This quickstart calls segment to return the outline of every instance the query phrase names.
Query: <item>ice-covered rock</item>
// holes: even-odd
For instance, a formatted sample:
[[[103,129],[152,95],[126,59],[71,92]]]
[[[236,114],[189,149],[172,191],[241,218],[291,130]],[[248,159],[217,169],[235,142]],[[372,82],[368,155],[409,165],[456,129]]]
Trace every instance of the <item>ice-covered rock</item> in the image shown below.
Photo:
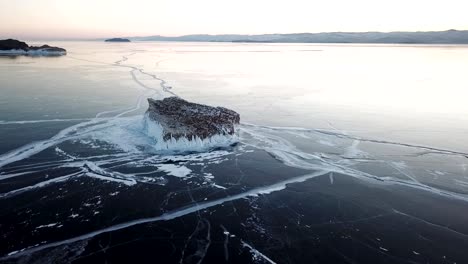
[[[199,104],[189,102],[178,97],[170,97],[160,100],[148,99],[149,107],[146,113],[144,122],[145,132],[150,136],[156,139],[160,149],[182,148],[184,146],[192,150],[202,149],[206,147],[211,147],[233,143],[232,139],[235,133],[236,125],[240,123],[240,118],[239,114],[232,110],[221,107],[215,107]]]
[[[8,39],[6,40],[0,40],[0,55],[25,55],[48,56],[58,56],[66,54],[66,50],[62,48],[49,46],[50,45],[34,46],[30,46],[24,42],[12,39]]]

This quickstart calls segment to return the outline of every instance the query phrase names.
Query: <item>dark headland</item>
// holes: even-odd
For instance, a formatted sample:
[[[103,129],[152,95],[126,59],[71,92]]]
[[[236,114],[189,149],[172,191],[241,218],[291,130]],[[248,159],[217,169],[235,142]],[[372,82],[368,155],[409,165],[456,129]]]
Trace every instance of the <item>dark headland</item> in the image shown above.
[[[53,56],[58,56],[66,54],[66,50],[62,48],[49,46],[50,45],[34,46],[30,46],[26,43],[18,40],[12,39],[7,39],[5,40],[0,40],[0,54],[15,55],[30,55]]]
[[[106,39],[105,42],[132,42],[128,39],[124,38],[113,38],[109,39]]]

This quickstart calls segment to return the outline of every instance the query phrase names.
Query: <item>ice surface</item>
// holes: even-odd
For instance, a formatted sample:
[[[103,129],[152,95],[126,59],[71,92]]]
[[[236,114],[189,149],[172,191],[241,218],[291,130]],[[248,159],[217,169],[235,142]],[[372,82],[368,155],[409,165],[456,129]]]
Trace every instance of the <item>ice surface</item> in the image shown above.
[[[49,119],[0,121],[0,125],[17,125],[36,124],[54,122],[82,122],[61,131],[51,138],[31,143],[6,153],[0,155],[0,181],[18,177],[18,182],[25,180],[31,174],[41,172],[47,169],[74,170],[54,178],[46,177],[40,182],[29,183],[31,186],[21,186],[0,195],[6,199],[30,190],[35,190],[56,184],[65,184],[73,177],[92,177],[112,186],[129,189],[142,184],[175,180],[198,177],[209,187],[219,188],[218,192],[223,193],[224,187],[215,182],[221,177],[212,171],[197,172],[198,167],[207,168],[207,164],[215,164],[239,157],[250,151],[264,151],[285,165],[306,170],[312,173],[259,187],[234,195],[192,204],[152,217],[134,220],[92,231],[76,237],[11,252],[10,255],[34,252],[43,249],[87,239],[103,233],[121,229],[144,223],[169,220],[208,209],[234,200],[266,195],[286,189],[288,184],[304,182],[315,177],[323,177],[331,184],[330,188],[337,187],[341,182],[342,177],[346,176],[378,185],[398,185],[452,198],[467,201],[467,196],[418,181],[418,177],[414,175],[411,161],[398,160],[401,156],[381,156],[372,154],[365,146],[374,145],[396,148],[406,148],[415,150],[415,155],[435,155],[440,158],[445,155],[466,157],[466,153],[428,146],[354,135],[350,131],[303,128],[297,127],[259,126],[252,124],[240,124],[240,133],[235,137],[218,136],[205,140],[196,139],[162,140],[161,126],[156,122],[148,121],[146,116],[138,114],[144,110],[146,98],[167,93],[171,87],[161,78],[138,67],[122,64],[129,59],[125,57],[116,63],[119,67],[128,68],[130,76],[138,90],[138,100],[124,109],[104,111],[95,115],[96,118],[74,119]],[[383,177],[374,171],[361,169],[364,162],[386,166],[390,172]],[[428,174],[442,178],[453,177],[444,168],[428,169]],[[72,142],[78,148],[83,147],[112,154],[75,152],[74,148],[61,147]],[[44,151],[48,151],[57,156],[57,160],[43,160],[34,156]],[[465,190],[468,185],[467,177],[454,180],[455,186]],[[121,192],[113,190],[107,192],[103,195],[113,197],[125,193],[122,188]],[[147,80],[141,80],[142,76],[160,82],[160,86],[151,86]],[[254,243],[244,245],[258,256],[268,261],[253,248]],[[310,142],[321,144],[318,148],[303,148]],[[70,218],[78,217],[78,214],[71,213]],[[84,203],[83,206],[93,206],[93,203]],[[466,164],[461,164],[462,169],[466,170]],[[233,147],[228,147],[235,143],[240,143]],[[212,150],[227,146],[221,150]],[[331,151],[321,152],[325,148]]]
[[[165,213],[159,216],[139,219],[119,224],[78,236],[64,240],[41,245],[36,247],[32,247],[16,253],[7,255],[7,257],[0,258],[0,260],[4,260],[14,256],[15,257],[36,252],[45,249],[76,242],[91,238],[101,234],[123,229],[133,226],[148,223],[162,221],[167,221],[200,211],[229,202],[249,197],[267,194],[274,192],[283,190],[290,184],[299,183],[307,180],[324,175],[328,172],[322,171],[317,172],[293,178],[270,185],[262,187],[255,188],[245,192],[210,201],[197,203],[191,206],[178,209]]]

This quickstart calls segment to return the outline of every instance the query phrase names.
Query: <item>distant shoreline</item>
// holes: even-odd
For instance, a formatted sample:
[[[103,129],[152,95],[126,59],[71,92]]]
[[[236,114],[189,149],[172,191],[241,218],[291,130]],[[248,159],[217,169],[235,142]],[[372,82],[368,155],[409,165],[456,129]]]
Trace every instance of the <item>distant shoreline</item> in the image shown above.
[[[213,35],[205,34],[187,35],[171,37],[157,35],[153,36],[135,37],[124,37],[132,42],[158,41],[163,42],[208,42],[231,43],[298,43],[321,44],[398,44],[417,45],[421,44],[444,45],[459,45],[468,44],[468,30],[452,30],[442,31],[429,31],[407,32],[400,31],[392,32],[336,32],[312,33],[265,34],[254,35],[228,34]],[[46,41],[104,41],[109,38],[67,38],[65,39],[49,39]],[[31,39],[32,43],[40,39]]]
[[[418,32],[339,32],[317,33],[272,34],[250,35],[225,34],[221,35],[208,35],[204,34],[194,35],[187,35],[175,37],[156,36],[138,37],[126,37],[134,41],[169,41],[192,42],[223,42],[246,43],[303,43],[346,44],[426,44],[468,44],[468,30],[455,30],[442,31]]]

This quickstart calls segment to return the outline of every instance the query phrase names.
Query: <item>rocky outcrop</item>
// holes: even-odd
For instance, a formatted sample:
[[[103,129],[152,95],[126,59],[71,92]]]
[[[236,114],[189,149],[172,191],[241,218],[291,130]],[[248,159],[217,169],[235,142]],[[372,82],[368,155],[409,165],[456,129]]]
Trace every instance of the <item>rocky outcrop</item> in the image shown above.
[[[165,140],[177,140],[181,138],[190,140],[195,139],[199,139],[203,140],[215,136],[222,136],[233,135],[235,132],[235,125],[240,123],[240,115],[232,110],[221,107],[213,107],[189,102],[178,97],[170,97],[160,100],[148,99],[149,107],[146,113],[149,120],[160,125],[162,129],[162,138]]]
[[[7,39],[5,40],[0,40],[0,50],[27,50],[29,49],[29,45],[28,45],[24,42],[12,39]]]
[[[105,42],[132,42],[128,39],[122,38],[113,38],[105,40]]]
[[[5,40],[0,40],[0,54],[17,55],[45,55],[43,56],[66,55],[66,50],[62,48],[49,46],[50,45],[34,46],[30,46],[24,42],[12,39]]]

